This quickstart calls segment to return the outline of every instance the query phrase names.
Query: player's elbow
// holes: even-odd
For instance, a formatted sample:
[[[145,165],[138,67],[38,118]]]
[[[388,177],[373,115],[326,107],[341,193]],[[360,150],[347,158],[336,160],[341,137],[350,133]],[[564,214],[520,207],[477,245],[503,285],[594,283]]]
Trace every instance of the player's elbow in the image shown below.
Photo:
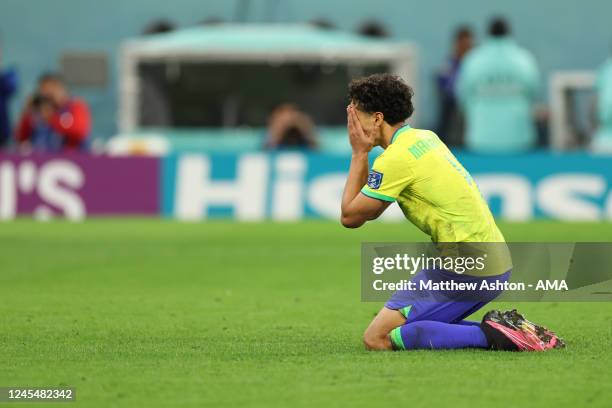
[[[346,228],[355,229],[353,228],[358,228],[364,224],[365,220],[355,216],[351,216],[345,215],[343,213],[340,220],[342,225]]]

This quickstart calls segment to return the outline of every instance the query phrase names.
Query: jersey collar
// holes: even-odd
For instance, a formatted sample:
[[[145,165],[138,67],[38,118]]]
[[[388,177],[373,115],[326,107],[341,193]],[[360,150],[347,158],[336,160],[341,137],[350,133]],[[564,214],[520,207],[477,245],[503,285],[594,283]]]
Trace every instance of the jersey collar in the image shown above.
[[[402,131],[410,129],[410,125],[406,124],[402,126],[395,131],[391,139],[390,145],[391,144],[396,140],[396,139]]]

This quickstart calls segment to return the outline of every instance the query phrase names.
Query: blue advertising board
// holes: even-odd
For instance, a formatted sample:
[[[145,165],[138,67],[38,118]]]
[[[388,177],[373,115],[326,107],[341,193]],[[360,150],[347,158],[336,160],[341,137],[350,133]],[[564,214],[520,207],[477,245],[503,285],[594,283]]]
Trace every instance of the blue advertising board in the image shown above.
[[[338,218],[340,201],[350,157],[343,155],[291,152],[276,153],[216,154],[187,153],[168,156],[162,160],[162,213],[167,216],[188,220],[221,217],[229,217],[241,220],[298,220],[304,218]],[[495,216],[506,220],[524,221],[536,218],[547,218],[565,220],[600,220],[612,218],[612,157],[591,155],[585,153],[557,154],[540,152],[528,154],[484,156],[464,153],[456,156],[472,174]],[[382,217],[387,220],[402,220],[401,210],[394,205]]]

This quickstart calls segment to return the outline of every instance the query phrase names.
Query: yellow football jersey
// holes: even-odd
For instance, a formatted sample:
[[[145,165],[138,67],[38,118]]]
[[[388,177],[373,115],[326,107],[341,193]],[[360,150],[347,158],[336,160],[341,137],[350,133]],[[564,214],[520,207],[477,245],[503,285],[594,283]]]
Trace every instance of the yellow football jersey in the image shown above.
[[[434,132],[426,130],[414,129],[406,125],[395,133],[389,146],[375,161],[369,173],[367,185],[362,188],[362,193],[373,198],[390,202],[397,201],[406,218],[431,237],[438,254],[443,257],[461,258],[466,256],[483,255],[486,259],[484,269],[469,271],[468,275],[492,276],[504,273],[512,268],[511,255],[488,207],[472,177]]]
[[[375,161],[369,174],[367,185],[363,187],[362,193],[370,197],[390,202],[397,201],[406,218],[431,237],[433,242],[504,242],[503,236],[496,225],[493,217],[474,180],[435,133],[427,130],[415,129],[407,125],[395,133],[389,146]]]

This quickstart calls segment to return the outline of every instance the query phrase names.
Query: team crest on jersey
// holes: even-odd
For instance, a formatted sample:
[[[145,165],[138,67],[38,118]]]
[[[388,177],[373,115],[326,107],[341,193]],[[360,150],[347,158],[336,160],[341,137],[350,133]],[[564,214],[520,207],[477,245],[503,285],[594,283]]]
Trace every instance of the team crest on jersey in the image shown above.
[[[367,184],[370,188],[374,189],[378,189],[380,186],[382,181],[383,175],[384,174],[373,170],[369,172]]]

